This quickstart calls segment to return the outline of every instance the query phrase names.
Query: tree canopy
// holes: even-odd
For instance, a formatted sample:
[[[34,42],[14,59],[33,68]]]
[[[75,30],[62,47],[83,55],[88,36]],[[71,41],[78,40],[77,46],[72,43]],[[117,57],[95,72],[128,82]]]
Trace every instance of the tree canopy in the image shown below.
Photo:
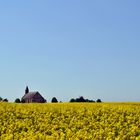
[[[54,103],[58,103],[58,99],[57,101],[56,97],[53,97],[51,102]]]

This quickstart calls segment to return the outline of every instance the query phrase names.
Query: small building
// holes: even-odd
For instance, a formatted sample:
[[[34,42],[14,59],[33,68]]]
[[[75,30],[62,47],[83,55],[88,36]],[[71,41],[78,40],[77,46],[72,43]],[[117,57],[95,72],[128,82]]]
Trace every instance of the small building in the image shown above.
[[[29,92],[29,90],[28,85],[25,90],[25,94],[24,95],[21,99],[22,102],[29,103],[42,103],[46,102],[46,101],[38,91],[33,92]]]

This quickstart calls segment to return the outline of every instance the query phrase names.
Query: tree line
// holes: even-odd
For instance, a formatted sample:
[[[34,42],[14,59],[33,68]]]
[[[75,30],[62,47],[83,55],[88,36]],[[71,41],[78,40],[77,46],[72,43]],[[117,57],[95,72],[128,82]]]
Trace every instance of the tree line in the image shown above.
[[[0,102],[8,102],[8,99],[7,98],[3,99],[4,98],[0,97]]]
[[[102,102],[101,99],[97,99],[96,101],[87,99],[83,99],[85,98],[82,96],[78,97],[80,98],[73,99],[75,98],[70,99],[70,102]]]
[[[98,103],[102,102],[101,99],[97,99],[96,101],[94,100],[86,99],[82,96],[78,97],[80,98],[74,98],[70,99],[69,103],[70,101],[70,103],[79,102],[88,102],[91,103],[89,102],[93,103],[97,102]],[[53,97],[51,101],[53,103],[58,103],[59,102],[56,97]],[[17,103],[25,103],[23,101],[18,98],[16,98],[14,102]],[[1,96],[0,98],[0,102],[8,102],[8,101],[7,97],[6,99],[3,99]],[[62,102],[61,100],[60,102]],[[46,100],[46,102],[47,102],[47,101]]]

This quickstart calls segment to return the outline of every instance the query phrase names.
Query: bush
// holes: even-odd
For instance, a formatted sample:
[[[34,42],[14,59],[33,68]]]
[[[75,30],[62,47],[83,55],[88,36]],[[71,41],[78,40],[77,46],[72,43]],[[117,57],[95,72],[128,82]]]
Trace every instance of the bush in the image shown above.
[[[4,102],[8,102],[8,99],[7,98],[2,101]]]
[[[20,99],[18,97],[16,100],[15,98],[15,103],[20,103]]]
[[[77,101],[73,98],[69,100],[71,101],[69,102],[75,102]]]
[[[58,99],[57,101],[56,97],[53,97],[51,102],[54,103],[58,103]]]
[[[47,103],[47,101],[48,100],[44,99],[44,103]]]
[[[98,100],[95,102],[100,103],[102,102],[101,99],[96,99]]]
[[[23,99],[21,99],[21,103],[25,103],[25,100]]]

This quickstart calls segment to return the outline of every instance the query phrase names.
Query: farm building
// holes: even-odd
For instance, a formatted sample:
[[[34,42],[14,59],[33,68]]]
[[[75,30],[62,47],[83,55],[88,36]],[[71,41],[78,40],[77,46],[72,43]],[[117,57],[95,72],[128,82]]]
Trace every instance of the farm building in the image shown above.
[[[21,101],[27,103],[36,103],[34,102],[38,103],[42,103],[46,102],[46,101],[38,91],[33,92],[29,92],[29,88],[27,87],[26,87],[24,96],[22,97]]]

